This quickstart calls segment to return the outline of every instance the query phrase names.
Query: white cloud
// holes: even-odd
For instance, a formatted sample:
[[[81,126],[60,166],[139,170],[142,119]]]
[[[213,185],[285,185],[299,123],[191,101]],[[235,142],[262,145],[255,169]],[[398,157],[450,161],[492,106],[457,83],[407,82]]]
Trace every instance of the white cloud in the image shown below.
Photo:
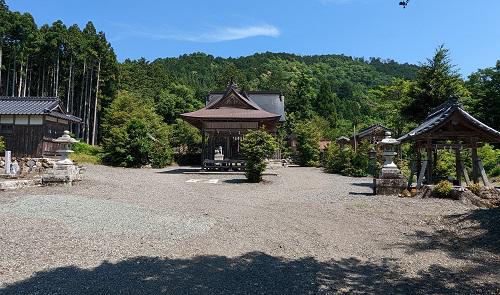
[[[187,41],[198,42],[216,42],[236,40],[243,39],[260,36],[273,37],[277,37],[280,35],[280,31],[277,27],[270,25],[265,24],[265,25],[250,26],[242,27],[226,27],[216,28],[213,30],[197,34],[187,34],[179,35],[178,39]]]
[[[139,37],[156,40],[165,40],[163,39],[177,40],[193,42],[201,42],[210,43],[228,41],[237,40],[260,36],[271,37],[278,37],[281,33],[277,27],[267,24],[236,27],[212,27],[198,32],[194,32],[170,30],[155,31],[143,28],[132,27],[132,26],[121,23],[113,23],[114,26],[119,27],[123,30],[116,38],[119,39],[123,39],[126,35]]]

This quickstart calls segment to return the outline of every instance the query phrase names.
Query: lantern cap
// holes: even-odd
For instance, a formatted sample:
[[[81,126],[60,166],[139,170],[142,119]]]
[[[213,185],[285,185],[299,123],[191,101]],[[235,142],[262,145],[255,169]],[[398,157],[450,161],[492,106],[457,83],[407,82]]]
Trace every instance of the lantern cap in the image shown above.
[[[54,139],[51,141],[58,143],[74,143],[78,142],[78,141],[70,136],[70,132],[66,130],[67,131],[64,131],[63,135],[57,138],[58,139]]]
[[[380,142],[380,145],[397,145],[401,142],[391,136],[392,133],[388,131],[385,132],[386,137]]]

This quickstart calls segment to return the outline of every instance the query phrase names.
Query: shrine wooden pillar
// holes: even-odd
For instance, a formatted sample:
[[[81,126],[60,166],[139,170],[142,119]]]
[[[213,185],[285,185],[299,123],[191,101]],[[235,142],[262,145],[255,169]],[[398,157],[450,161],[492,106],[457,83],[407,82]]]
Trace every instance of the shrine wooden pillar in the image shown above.
[[[433,178],[432,171],[434,166],[433,161],[432,144],[432,140],[429,138],[427,141],[426,147],[427,157],[427,184],[432,184],[433,180]]]
[[[456,146],[454,150],[455,152],[455,158],[456,174],[456,178],[459,186],[462,186],[461,175],[462,166],[461,163],[461,156],[460,147]]]
[[[472,139],[471,146],[472,165],[472,169],[473,183],[479,183],[479,167],[477,149],[477,141],[476,139]]]
[[[202,141],[201,158],[201,162],[202,168],[205,158],[206,149],[205,136],[205,130],[203,126],[201,129]]]
[[[416,168],[417,176],[420,175],[422,168],[422,155],[421,150],[419,145],[415,145],[416,157]]]

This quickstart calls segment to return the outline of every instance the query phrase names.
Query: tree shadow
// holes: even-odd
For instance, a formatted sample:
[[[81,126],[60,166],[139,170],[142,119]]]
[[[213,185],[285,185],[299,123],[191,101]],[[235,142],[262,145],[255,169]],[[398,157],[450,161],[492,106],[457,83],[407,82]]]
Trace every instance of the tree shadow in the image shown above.
[[[373,294],[429,294],[486,293],[500,290],[499,283],[476,283],[465,273],[458,273],[442,267],[435,266],[415,277],[409,277],[404,274],[393,260],[385,260],[378,263],[366,262],[351,258],[322,262],[310,257],[293,260],[272,256],[259,252],[252,252],[233,258],[222,256],[200,256],[189,259],[165,259],[154,257],[140,257],[132,258],[115,263],[104,262],[94,269],[83,269],[73,266],[62,267],[37,273],[28,279],[11,284],[0,290],[2,294],[183,294],[325,294],[340,293]]]
[[[481,267],[474,272],[479,273],[481,270],[500,274],[500,208],[492,209],[479,209],[463,214],[450,215],[437,222],[435,231],[418,231],[410,235],[412,242],[404,244],[399,244],[406,248],[407,253],[411,255],[420,252],[439,250],[454,258],[479,264]]]

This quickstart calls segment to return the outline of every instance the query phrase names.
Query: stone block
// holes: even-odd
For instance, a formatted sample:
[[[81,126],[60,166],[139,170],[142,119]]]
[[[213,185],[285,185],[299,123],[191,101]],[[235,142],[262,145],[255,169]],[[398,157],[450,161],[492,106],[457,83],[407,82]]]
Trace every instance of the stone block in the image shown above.
[[[401,193],[407,187],[407,183],[405,179],[401,178],[397,178],[389,179],[391,178],[387,178],[383,179],[374,179],[374,186],[375,194],[378,195],[397,195]]]

